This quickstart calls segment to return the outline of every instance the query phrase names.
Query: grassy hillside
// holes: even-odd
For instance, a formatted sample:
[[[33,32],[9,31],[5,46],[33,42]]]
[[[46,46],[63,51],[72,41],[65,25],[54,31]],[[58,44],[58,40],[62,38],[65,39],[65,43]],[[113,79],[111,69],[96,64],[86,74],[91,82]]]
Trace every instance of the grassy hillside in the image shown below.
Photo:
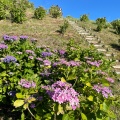
[[[28,9],[27,16],[27,20],[22,24],[11,23],[11,21],[9,20],[1,20],[0,23],[0,38],[2,38],[2,36],[6,34],[9,35],[15,35],[19,36],[22,35],[26,35],[30,37],[28,38],[34,38],[38,40],[38,45],[43,45],[50,46],[55,48],[64,47],[63,44],[64,42],[65,44],[71,39],[75,39],[76,42],[80,42],[80,37],[78,33],[72,29],[72,28],[70,25],[67,31],[64,36],[57,32],[58,31],[60,27],[59,26],[63,24],[64,20],[65,19],[60,18],[56,19],[57,18],[52,18],[48,15],[42,20],[37,20],[33,18],[33,11],[29,11]]]

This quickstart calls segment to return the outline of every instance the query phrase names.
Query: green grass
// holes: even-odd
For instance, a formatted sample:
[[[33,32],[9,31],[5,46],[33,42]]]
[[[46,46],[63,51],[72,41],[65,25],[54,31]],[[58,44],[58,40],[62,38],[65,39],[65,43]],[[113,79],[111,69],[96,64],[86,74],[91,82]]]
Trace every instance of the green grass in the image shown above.
[[[57,30],[61,29],[58,27],[64,23],[64,20],[60,18],[61,19],[57,18],[59,19],[52,18],[48,15],[42,20],[37,20],[33,18],[28,17],[26,21],[22,24],[11,23],[11,21],[9,20],[1,20],[0,23],[0,38],[2,38],[2,36],[6,34],[9,35],[15,35],[19,36],[22,35],[26,35],[30,37],[28,38],[36,38],[38,41],[38,45],[44,45],[56,48],[63,48],[66,46],[62,44],[64,43],[68,43],[69,40],[74,38],[77,43],[80,42],[80,38],[81,39],[79,34],[73,30],[71,26],[70,25],[67,31],[63,37],[59,32],[58,34]],[[33,16],[33,15],[29,13],[29,16]]]

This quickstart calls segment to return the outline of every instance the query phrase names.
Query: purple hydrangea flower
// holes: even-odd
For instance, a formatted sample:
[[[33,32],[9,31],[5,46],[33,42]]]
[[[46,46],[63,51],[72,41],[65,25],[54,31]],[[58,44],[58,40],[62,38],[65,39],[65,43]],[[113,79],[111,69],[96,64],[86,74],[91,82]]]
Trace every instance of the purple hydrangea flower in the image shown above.
[[[60,62],[55,62],[51,65],[54,67],[58,66],[59,64],[60,66]]]
[[[28,36],[20,36],[20,39],[28,39]]]
[[[61,56],[65,54],[67,52],[64,50],[58,50],[58,52]]]
[[[37,41],[37,39],[33,38],[31,40],[32,43],[36,43]]]
[[[76,61],[69,61],[69,65],[72,66],[79,66],[80,64],[80,62]]]
[[[25,42],[28,38],[28,36],[20,36],[20,40],[21,42]]]
[[[93,88],[95,90],[99,93],[102,93],[103,97],[108,98],[108,96],[112,96],[112,92],[109,88],[109,87],[102,86],[101,84],[96,84],[98,85],[94,85]]]
[[[3,61],[3,62],[8,63],[13,62],[11,63],[15,63],[17,61],[15,57],[11,56],[6,56]]]
[[[27,57],[32,60],[34,57],[32,56]]]
[[[16,95],[16,91],[11,91],[7,94],[14,97]]]
[[[59,64],[62,64],[68,66],[79,66],[80,64],[80,62],[76,61],[71,60],[73,61],[67,61],[64,59],[60,59],[59,62],[60,60]]]
[[[48,57],[52,55],[52,53],[50,52],[43,52],[41,53],[42,57]]]
[[[38,57],[37,59],[36,57],[36,60],[41,61],[43,61],[43,59]]]
[[[11,40],[10,39],[8,35],[4,35],[3,38],[5,41],[7,40]]]
[[[47,86],[43,86],[41,87],[47,91],[47,93],[54,102],[58,102],[60,104],[65,103],[69,103],[69,104],[72,108],[74,110],[80,106],[79,103],[79,97],[78,99],[79,95],[79,94],[73,89],[71,84],[70,84],[66,82],[58,81],[56,82],[50,86],[49,85]]]
[[[30,54],[34,55],[35,54],[34,51],[30,50],[29,50],[24,51],[28,54]]]
[[[47,60],[44,60],[43,62],[45,66],[50,66],[51,65],[51,61]]]
[[[99,67],[101,65],[101,61],[94,61],[94,62],[87,60],[87,63],[94,66]]]
[[[70,66],[69,62],[64,59],[61,59],[59,60],[61,64],[68,66]]]
[[[36,87],[36,83],[32,81],[28,81],[24,79],[21,79],[19,83],[17,83],[23,87],[28,88],[35,88]]]
[[[10,36],[10,39],[14,41],[15,41],[19,38],[16,36]]]
[[[107,77],[106,80],[112,83],[114,83],[114,79],[109,77]]]
[[[16,36],[12,36],[4,35],[3,37],[4,41],[15,41],[19,38]]]
[[[31,108],[35,108],[36,107],[34,103],[33,102],[30,106]]]
[[[44,76],[48,77],[51,73],[47,71],[45,71],[42,73],[39,74],[44,77]]]
[[[96,72],[98,73],[96,74],[99,74],[107,76],[108,74],[100,70]]]
[[[17,52],[16,53],[20,55],[21,54],[23,53],[19,51]]]
[[[8,47],[8,46],[4,44],[0,44],[0,50],[7,49]]]

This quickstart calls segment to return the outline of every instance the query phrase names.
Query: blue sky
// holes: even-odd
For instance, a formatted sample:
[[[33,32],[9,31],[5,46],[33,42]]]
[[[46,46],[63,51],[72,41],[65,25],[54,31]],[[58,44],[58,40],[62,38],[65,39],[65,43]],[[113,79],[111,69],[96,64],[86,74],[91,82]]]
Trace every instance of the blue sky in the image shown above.
[[[65,17],[69,15],[75,18],[80,18],[81,15],[85,14],[89,14],[89,18],[92,20],[96,20],[98,18],[102,17],[106,17],[106,18],[109,22],[113,21],[111,20],[120,19],[120,0],[28,0],[33,3],[34,3],[35,7],[42,6],[46,9],[48,9],[53,5],[57,5],[61,7],[63,12],[63,16]]]

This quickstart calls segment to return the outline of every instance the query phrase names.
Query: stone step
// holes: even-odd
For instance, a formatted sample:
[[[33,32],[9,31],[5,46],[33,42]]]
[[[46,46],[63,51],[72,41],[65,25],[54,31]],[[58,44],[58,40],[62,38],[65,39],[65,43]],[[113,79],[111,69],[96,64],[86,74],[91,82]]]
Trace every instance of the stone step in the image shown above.
[[[95,36],[88,35],[90,36],[86,36],[86,38],[93,38]]]
[[[90,34],[88,33],[84,33],[79,32],[79,34],[84,35]]]
[[[100,52],[106,52],[106,49],[96,49]]]
[[[110,54],[105,54],[105,56],[109,57],[113,55]]]
[[[77,32],[82,33],[87,33],[83,30],[77,30]]]
[[[93,41],[88,41],[88,43],[95,44],[99,43],[97,42],[99,41],[95,41],[91,40]]]
[[[117,65],[113,66],[113,68],[118,69],[120,69],[120,65]]]
[[[97,38],[84,38],[87,40],[95,40]]]
[[[116,60],[117,63],[120,62],[120,60]]]
[[[120,74],[120,71],[116,71],[116,74]]]
[[[102,47],[104,45],[98,44],[94,44],[94,47]]]

